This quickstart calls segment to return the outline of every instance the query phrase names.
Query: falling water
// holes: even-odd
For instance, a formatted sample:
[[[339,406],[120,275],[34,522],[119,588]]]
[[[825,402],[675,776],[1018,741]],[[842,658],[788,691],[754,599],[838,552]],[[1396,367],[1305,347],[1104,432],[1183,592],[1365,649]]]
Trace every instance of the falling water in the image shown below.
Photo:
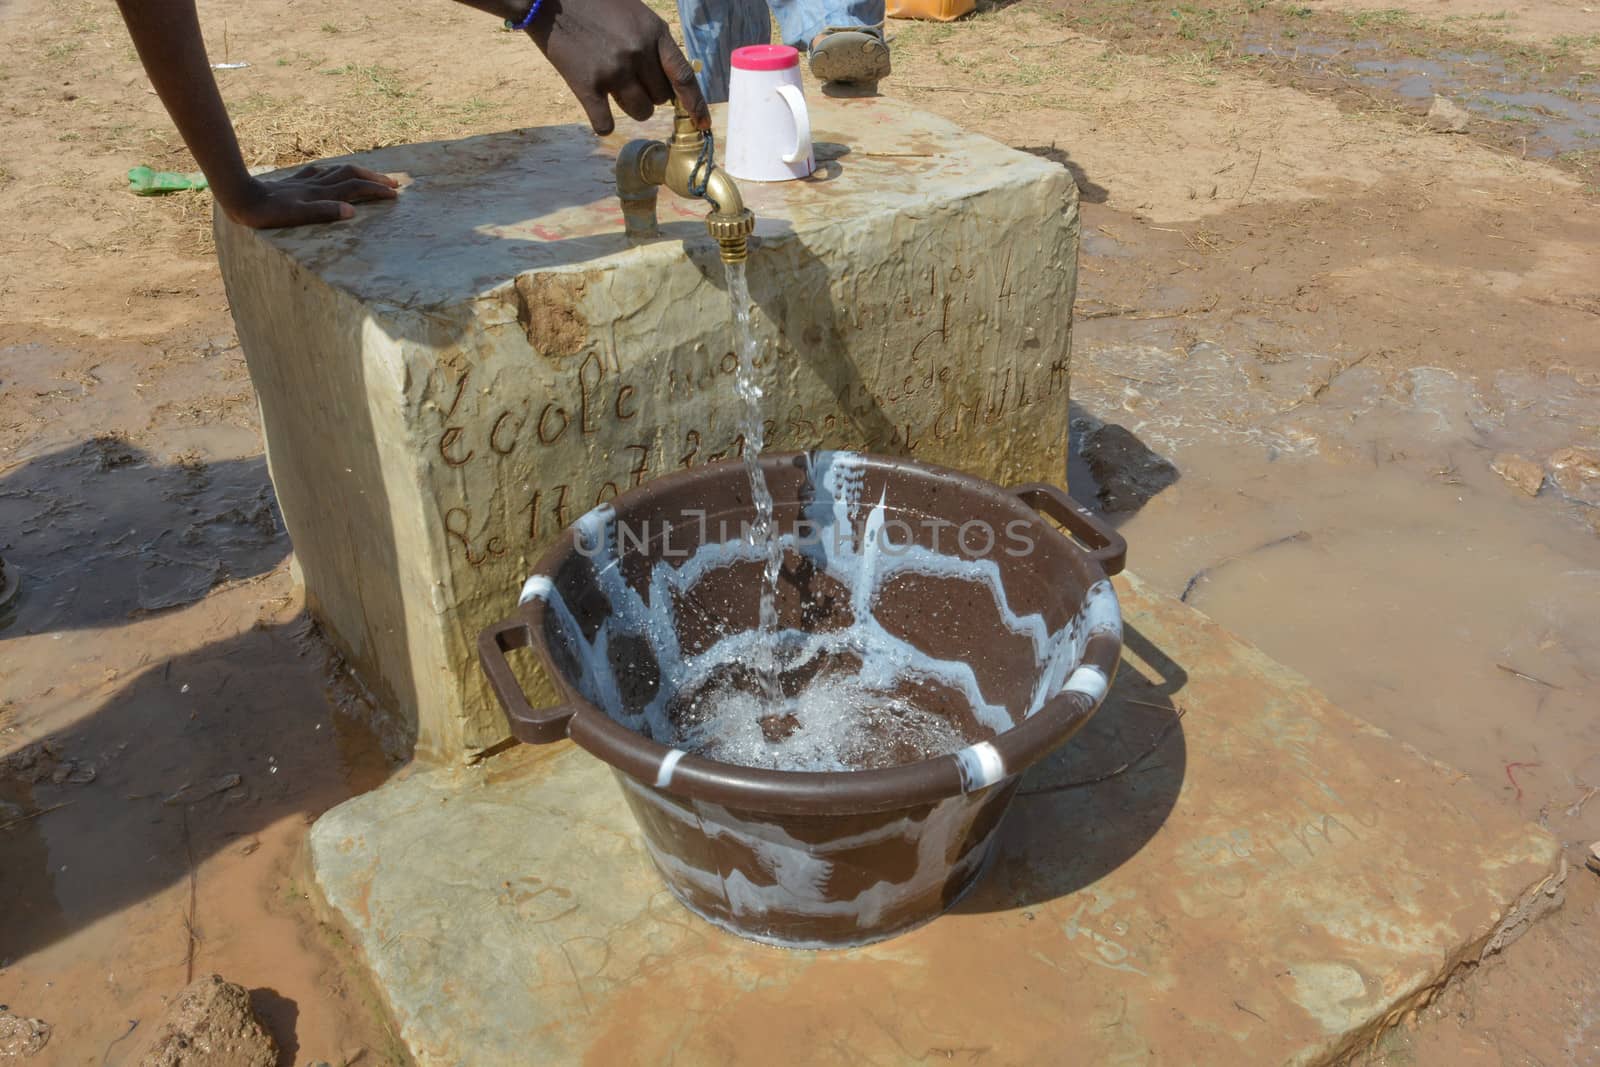
[[[738,361],[735,390],[745,404],[740,427],[744,441],[743,460],[750,479],[755,516],[750,531],[752,543],[765,546],[766,554],[764,577],[760,590],[759,627],[761,638],[756,644],[752,669],[767,703],[772,706],[782,699],[775,654],[777,627],[776,594],[783,553],[781,541],[776,537],[773,524],[773,500],[760,464],[764,440],[763,393],[756,381],[754,362],[756,344],[750,321],[750,302],[744,262],[726,263],[726,273],[733,314],[733,329]]]

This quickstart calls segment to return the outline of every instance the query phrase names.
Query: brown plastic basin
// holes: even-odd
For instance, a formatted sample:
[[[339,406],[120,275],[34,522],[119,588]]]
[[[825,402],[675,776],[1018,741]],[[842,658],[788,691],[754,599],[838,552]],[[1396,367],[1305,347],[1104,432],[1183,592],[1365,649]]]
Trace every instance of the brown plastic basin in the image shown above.
[[[668,888],[693,912],[740,936],[790,947],[840,947],[880,940],[930,920],[954,903],[988,866],[997,831],[1021,774],[1078,731],[1102,701],[1120,657],[1122,619],[1107,576],[1121,571],[1124,541],[1059,489],[1039,484],[1006,489],[957,472],[905,460],[846,453],[807,453],[764,456],[762,465],[775,502],[775,528],[788,544],[778,600],[779,631],[788,640],[882,649],[917,678],[918,708],[946,718],[965,746],[948,754],[864,770],[780,770],[721,762],[662,743],[678,737],[665,709],[731,635],[747,635],[757,627],[761,560],[740,534],[753,515],[747,471],[736,461],[665,476],[587,514],[565,532],[528,579],[516,615],[483,631],[481,661],[520,741],[543,744],[567,737],[612,767]],[[537,650],[564,702],[548,709],[530,708],[504,654],[529,644]]]

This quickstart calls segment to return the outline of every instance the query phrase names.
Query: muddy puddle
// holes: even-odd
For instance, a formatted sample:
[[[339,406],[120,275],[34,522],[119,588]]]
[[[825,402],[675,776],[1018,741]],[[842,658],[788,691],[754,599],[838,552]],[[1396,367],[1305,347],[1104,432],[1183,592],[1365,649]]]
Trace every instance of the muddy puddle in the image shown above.
[[[1078,345],[1074,369],[1074,494],[1108,507],[1130,543],[1130,568],[1301,672],[1342,707],[1453,768],[1529,820],[1549,828],[1575,858],[1600,836],[1600,636],[1600,521],[1595,480],[1552,476],[1550,459],[1575,446],[1600,454],[1600,379],[1566,371],[1489,373],[1480,381],[1425,365],[1389,373],[1312,353],[1273,354],[1267,367],[1246,344],[1186,344],[1170,331],[1110,328]],[[1372,1064],[1458,1063],[1469,1054],[1486,1062],[1589,1062],[1600,959],[1590,935],[1600,908],[1591,876],[1575,867],[1561,914],[1536,926],[1513,950],[1449,989],[1424,1015],[1421,1027],[1394,1031],[1360,1061]],[[1507,453],[1524,457],[1535,471],[1516,486],[1492,468]]]
[[[1520,157],[1547,159],[1590,180],[1594,153],[1600,150],[1600,76],[1584,55],[1590,39],[1577,35],[1536,44],[1506,36],[1507,23],[1517,12],[1467,17],[1442,6],[1436,15],[1414,15],[1399,9],[1355,11],[1294,5],[1131,5],[1105,0],[1082,0],[1057,6],[1071,24],[1126,51],[1164,56],[1180,62],[1190,77],[1207,78],[1214,69],[1253,73],[1272,82],[1333,99],[1351,110],[1376,114],[1399,112],[1421,119],[1438,94],[1465,109],[1470,119],[1462,133]]]
[[[1600,837],[1600,807],[1580,804],[1600,777],[1600,634],[1593,625],[1600,584],[1600,478],[1550,478],[1531,496],[1491,468],[1498,457],[1515,454],[1545,468],[1575,447],[1600,456],[1600,383],[1567,373],[1504,372],[1478,383],[1433,367],[1391,373],[1302,352],[1263,368],[1256,357],[1209,341],[1178,347],[1154,328],[1142,343],[1084,344],[1075,363],[1073,492],[1109,511],[1130,541],[1130,567],[1302,672],[1340,705],[1462,771],[1571,843]]]
[[[1523,140],[1524,155],[1548,157],[1600,148],[1600,86],[1591,70],[1536,70],[1490,51],[1439,51],[1424,55],[1408,53],[1376,39],[1289,36],[1281,32],[1245,35],[1239,49],[1243,54],[1283,61],[1312,74],[1323,74],[1366,90],[1389,94],[1426,109],[1436,95],[1449,98],[1477,118],[1496,125],[1504,137]]]

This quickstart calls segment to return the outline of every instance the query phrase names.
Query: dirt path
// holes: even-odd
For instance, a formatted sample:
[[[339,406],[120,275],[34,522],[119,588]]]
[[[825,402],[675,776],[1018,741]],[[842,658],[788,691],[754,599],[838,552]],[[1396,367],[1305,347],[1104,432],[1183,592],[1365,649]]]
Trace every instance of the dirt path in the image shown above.
[[[997,5],[958,25],[897,24],[895,94],[1071,168],[1086,200],[1073,392],[1083,465],[1073,488],[1118,508],[1140,572],[1304,672],[1348,708],[1459,768],[1575,847],[1599,837],[1600,654],[1592,620],[1600,582],[1599,487],[1572,476],[1527,498],[1489,469],[1500,452],[1544,463],[1564,448],[1600,448],[1600,241],[1592,106],[1600,15],[1546,0],[1505,17],[1474,2],[1130,5]],[[191,970],[216,969],[249,987],[296,1061],[385,1062],[397,1053],[363,980],[305,902],[297,858],[309,818],[393,771],[367,709],[299,613],[260,455],[253,402],[210,251],[206,194],[142,200],[124,192],[130,165],[190,169],[109,6],[22,0],[0,9],[5,134],[0,154],[0,555],[25,573],[24,598],[0,643],[0,1003],[54,1022],[59,1062],[117,1062]],[[348,0],[318,6],[201,4],[215,56],[251,65],[220,75],[252,163],[283,165],[356,148],[572,119],[570,98],[527,42],[441,0],[397,0],[378,17]],[[1463,981],[1371,1055],[1387,1063],[1579,1063],[1600,1060],[1600,966],[1595,879],[1576,869],[1565,910]],[[1473,115],[1465,134],[1431,133],[1422,121],[1437,73],[1390,75],[1408,62],[1468,54],[1443,64]],[[1125,427],[1139,447],[1112,457],[1104,424]],[[1139,457],[1162,476],[1115,483]]]

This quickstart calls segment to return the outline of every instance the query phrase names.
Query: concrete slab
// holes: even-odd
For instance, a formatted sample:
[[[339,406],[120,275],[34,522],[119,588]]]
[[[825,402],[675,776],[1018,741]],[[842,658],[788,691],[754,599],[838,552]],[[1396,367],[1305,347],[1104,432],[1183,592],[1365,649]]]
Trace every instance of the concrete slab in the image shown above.
[[[660,195],[661,240],[634,246],[626,238],[613,175],[617,151],[631,135],[666,136],[671,115],[603,141],[575,124],[377,150],[354,158],[370,168],[412,177],[393,204],[364,205],[351,222],[261,232],[218,220],[217,250],[236,326],[260,403],[271,473],[313,612],[369,687],[415,734],[421,754],[461,761],[507,739],[508,725],[474,665],[477,633],[498,619],[545,547],[580,514],[661,473],[737,456],[743,449],[725,274],[703,220],[708,205]],[[838,448],[904,455],[961,468],[1002,484],[1058,477],[1066,461],[1070,335],[1079,230],[1076,187],[1066,169],[885,98],[815,99],[811,110],[822,168],[815,180],[744,187],[758,222],[747,268],[771,451]],[[529,693],[537,704],[554,698],[548,687]]]
[[[692,917],[669,896],[652,870],[609,770],[575,747],[519,751],[475,769],[424,769],[332,810],[313,827],[310,844],[319,887],[352,931],[419,1064],[846,1062],[1321,1063],[1351,1051],[1429,996],[1458,966],[1498,947],[1559,900],[1564,870],[1555,840],[1515,818],[1462,777],[1332,706],[1309,684],[1197,613],[1125,577],[1117,580],[1127,622],[1127,657],[1107,704],[1084,734],[1031,774],[1008,819],[1003,856],[979,888],[952,913],[898,940],[842,953],[788,952],[739,941]]]

